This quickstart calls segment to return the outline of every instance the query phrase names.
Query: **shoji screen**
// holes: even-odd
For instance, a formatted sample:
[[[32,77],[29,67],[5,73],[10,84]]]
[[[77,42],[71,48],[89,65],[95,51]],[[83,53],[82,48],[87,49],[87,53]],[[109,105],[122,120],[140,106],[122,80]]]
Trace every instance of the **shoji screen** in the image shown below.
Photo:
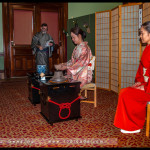
[[[116,91],[114,92],[118,93],[118,81],[119,77],[118,79],[119,73],[119,62],[118,64],[119,58],[119,9],[118,7],[114,9],[111,12],[111,90]]]
[[[141,51],[141,47],[138,34],[139,26],[139,8],[141,4],[141,3],[136,4],[134,3],[135,4],[119,5],[121,6],[115,8],[110,11],[98,12],[95,13],[95,46],[96,52],[95,50],[96,58],[96,71],[95,76],[97,87],[115,91],[115,92],[119,93],[119,92],[121,88],[125,88],[132,85],[134,82],[139,63]],[[146,11],[150,12],[149,10]]]
[[[120,37],[119,44],[119,85],[119,91],[120,89],[120,88],[124,88],[132,85],[134,82],[137,70],[139,65],[140,51],[140,45],[138,33],[139,25],[139,5],[123,6],[119,6],[120,17],[119,24],[119,39]]]
[[[95,50],[96,58],[96,71],[95,75],[96,83],[97,87],[107,89],[109,90],[110,88],[110,11],[106,11],[104,12],[96,12],[95,15],[95,35],[96,33],[95,42],[96,42],[95,44],[96,52]]]
[[[144,3],[143,6],[143,23],[147,21],[150,21],[150,3]]]
[[[150,21],[150,3],[144,3],[143,6],[143,12],[142,10],[143,14],[143,18],[142,21],[143,23],[147,21]],[[142,52],[145,48],[145,46],[142,46]]]

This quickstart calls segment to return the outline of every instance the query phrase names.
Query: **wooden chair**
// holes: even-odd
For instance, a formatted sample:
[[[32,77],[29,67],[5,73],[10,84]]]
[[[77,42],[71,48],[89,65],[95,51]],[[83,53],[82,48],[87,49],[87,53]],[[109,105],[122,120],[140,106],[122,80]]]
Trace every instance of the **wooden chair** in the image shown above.
[[[81,94],[84,90],[85,94],[84,95],[87,99],[87,91],[90,90],[94,91],[94,101],[88,100],[81,100],[81,102],[92,103],[94,103],[94,107],[97,107],[97,98],[96,85],[95,83],[89,83],[85,85],[81,88],[80,92]]]
[[[149,137],[149,133],[150,123],[150,102],[148,102],[147,105],[147,111],[146,124],[146,136]]]
[[[83,91],[84,93],[84,97],[88,98],[87,97],[87,91],[92,90],[90,91],[94,91],[94,101],[88,100],[81,100],[81,102],[92,103],[94,104],[94,107],[97,107],[97,96],[96,87],[96,83],[91,83],[93,82],[89,83],[88,83],[83,86],[80,91],[80,95]],[[93,56],[90,62],[91,65],[89,66],[90,68],[88,69],[94,70],[95,64],[95,56]]]

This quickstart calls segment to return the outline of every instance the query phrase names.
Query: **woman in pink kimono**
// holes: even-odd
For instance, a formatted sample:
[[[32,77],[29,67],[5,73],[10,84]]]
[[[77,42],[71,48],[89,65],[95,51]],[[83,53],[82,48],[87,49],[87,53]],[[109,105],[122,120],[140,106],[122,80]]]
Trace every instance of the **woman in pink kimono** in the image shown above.
[[[73,51],[71,58],[68,62],[56,65],[55,66],[56,69],[59,70],[66,70],[67,68],[67,77],[73,80],[77,80],[81,82],[80,87],[81,88],[87,83],[91,82],[92,80],[93,71],[90,69],[90,65],[91,65],[90,61],[92,58],[92,53],[90,47],[88,46],[88,42],[84,41],[85,37],[86,39],[86,34],[83,30],[78,27],[75,27],[70,30],[71,34],[72,41],[73,41],[76,46]]]

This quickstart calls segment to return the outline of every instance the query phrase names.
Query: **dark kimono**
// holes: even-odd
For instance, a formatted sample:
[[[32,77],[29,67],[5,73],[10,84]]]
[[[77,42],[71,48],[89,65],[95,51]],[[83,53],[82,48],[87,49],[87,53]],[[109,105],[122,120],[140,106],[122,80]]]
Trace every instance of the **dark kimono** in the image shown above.
[[[49,74],[49,57],[51,57],[54,46],[54,42],[52,37],[47,33],[42,34],[42,32],[39,32],[35,34],[32,39],[31,45],[32,51],[33,49],[33,54],[35,54],[36,63],[36,67],[38,65],[46,65],[46,70],[45,74]],[[37,45],[39,45],[43,47],[43,50],[40,50],[38,47],[37,49]],[[53,46],[49,46],[48,43],[51,42],[53,43]]]

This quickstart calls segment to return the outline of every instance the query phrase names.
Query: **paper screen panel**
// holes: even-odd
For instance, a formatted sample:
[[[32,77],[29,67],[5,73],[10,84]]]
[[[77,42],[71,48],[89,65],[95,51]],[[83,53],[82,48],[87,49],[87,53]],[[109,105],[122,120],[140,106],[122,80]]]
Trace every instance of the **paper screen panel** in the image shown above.
[[[143,13],[142,23],[147,22],[145,21],[150,21],[150,3],[143,3],[143,9],[142,13]],[[146,46],[142,46],[142,53],[143,51],[144,50]]]
[[[110,81],[109,77],[110,71],[110,52],[110,12],[106,11],[108,12],[95,13],[96,17],[95,16],[96,22],[95,32],[96,34],[96,47],[95,45],[96,51],[96,83],[97,87],[103,88],[105,89],[109,89]]]
[[[117,92],[118,94],[118,76],[119,70],[118,66],[119,54],[119,48],[118,43],[119,45],[118,41],[120,40],[118,40],[119,32],[118,34],[119,30],[118,20],[119,18],[119,8],[117,8],[111,11],[111,90]]]
[[[131,5],[133,6],[129,6],[121,7],[121,42],[121,82],[121,88],[125,88],[134,84],[136,73],[139,65],[140,51],[140,45],[138,33],[139,23],[139,5]]]
[[[150,3],[143,3],[143,23],[147,21],[150,21]]]

